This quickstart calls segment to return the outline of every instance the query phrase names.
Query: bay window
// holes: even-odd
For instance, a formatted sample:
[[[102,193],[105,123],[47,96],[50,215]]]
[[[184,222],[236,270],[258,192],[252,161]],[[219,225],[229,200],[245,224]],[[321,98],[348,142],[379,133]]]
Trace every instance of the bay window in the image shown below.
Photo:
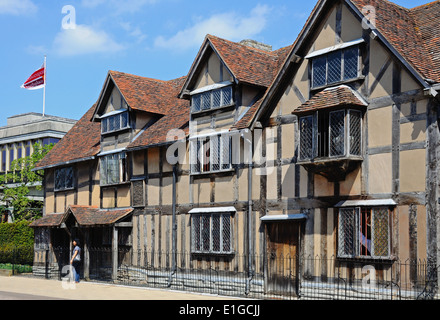
[[[361,156],[362,147],[362,114],[360,111],[351,109],[342,109],[333,111],[325,110],[321,110],[311,115],[304,116],[299,118],[299,125],[300,141],[299,156],[300,160],[312,160],[316,158],[346,157],[351,156]]]

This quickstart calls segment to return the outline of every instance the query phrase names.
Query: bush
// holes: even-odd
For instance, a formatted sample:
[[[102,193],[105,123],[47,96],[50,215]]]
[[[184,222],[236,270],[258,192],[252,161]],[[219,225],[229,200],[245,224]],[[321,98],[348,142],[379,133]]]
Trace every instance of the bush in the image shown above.
[[[34,253],[33,249],[34,239],[34,233],[33,229],[29,227],[30,222],[24,221],[11,224],[7,223],[0,223],[0,263],[6,263],[32,265]]]
[[[26,221],[22,221],[14,223],[0,223],[0,247],[8,244],[12,244],[16,246],[33,246],[34,240],[34,230],[28,226],[30,223]]]

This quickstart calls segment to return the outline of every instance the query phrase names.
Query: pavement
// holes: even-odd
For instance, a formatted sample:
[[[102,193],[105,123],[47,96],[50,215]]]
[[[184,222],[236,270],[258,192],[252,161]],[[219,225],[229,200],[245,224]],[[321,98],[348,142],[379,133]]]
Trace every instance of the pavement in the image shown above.
[[[193,300],[191,301],[204,300],[218,301],[225,300],[236,300],[236,299],[213,295],[182,292],[167,290],[121,286],[112,284],[105,284],[81,281],[78,285],[67,281],[51,280],[29,277],[16,276],[12,277],[0,276],[0,300],[127,300],[131,301],[140,300]]]

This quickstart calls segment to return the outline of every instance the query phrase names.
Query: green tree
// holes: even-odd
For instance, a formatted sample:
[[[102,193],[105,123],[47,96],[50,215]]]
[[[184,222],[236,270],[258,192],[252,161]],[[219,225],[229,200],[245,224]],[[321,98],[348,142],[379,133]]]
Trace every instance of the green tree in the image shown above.
[[[28,196],[31,188],[42,189],[43,171],[38,171],[34,170],[37,163],[53,148],[53,144],[43,146],[37,142],[34,146],[34,151],[30,156],[14,160],[11,165],[9,172],[0,177],[0,202],[4,204],[2,208],[13,208],[13,213],[14,221],[21,221],[23,220],[32,221],[41,217],[42,213],[43,202],[31,200]]]

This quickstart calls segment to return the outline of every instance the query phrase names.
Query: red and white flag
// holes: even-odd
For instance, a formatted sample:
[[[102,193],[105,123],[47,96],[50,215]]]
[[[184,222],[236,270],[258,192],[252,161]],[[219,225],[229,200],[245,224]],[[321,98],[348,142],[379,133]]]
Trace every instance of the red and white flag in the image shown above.
[[[43,66],[38,70],[33,73],[26,81],[21,87],[22,88],[30,90],[35,90],[40,89],[45,87],[45,66],[43,63]]]

